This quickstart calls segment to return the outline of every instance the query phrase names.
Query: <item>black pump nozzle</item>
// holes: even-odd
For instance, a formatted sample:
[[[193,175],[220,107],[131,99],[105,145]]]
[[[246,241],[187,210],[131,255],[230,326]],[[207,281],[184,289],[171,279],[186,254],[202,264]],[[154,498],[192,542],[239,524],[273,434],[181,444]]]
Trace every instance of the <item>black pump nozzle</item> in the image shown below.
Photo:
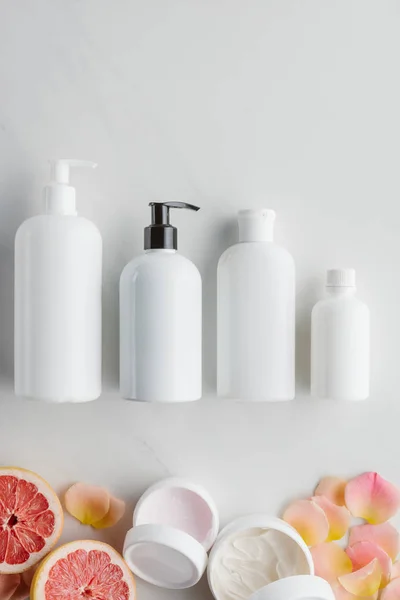
[[[151,225],[145,228],[144,233],[144,249],[177,249],[177,229],[170,224],[170,208],[183,208],[198,211],[199,207],[183,202],[176,202],[175,201],[162,203],[150,202],[152,220]]]

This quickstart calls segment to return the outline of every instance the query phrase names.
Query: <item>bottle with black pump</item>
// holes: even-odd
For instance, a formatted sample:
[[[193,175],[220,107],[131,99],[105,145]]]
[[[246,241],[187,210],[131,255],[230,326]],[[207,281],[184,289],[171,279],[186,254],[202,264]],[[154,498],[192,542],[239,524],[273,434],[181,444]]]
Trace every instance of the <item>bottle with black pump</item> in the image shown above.
[[[177,252],[178,242],[177,228],[170,224],[170,208],[184,208],[197,211],[198,207],[182,202],[171,202],[159,203],[151,202],[151,224],[144,229],[144,254],[132,260],[123,270],[120,281],[120,391],[123,398],[141,401],[158,402],[180,402],[197,400],[201,397],[202,311],[202,288],[200,272],[192,262]]]

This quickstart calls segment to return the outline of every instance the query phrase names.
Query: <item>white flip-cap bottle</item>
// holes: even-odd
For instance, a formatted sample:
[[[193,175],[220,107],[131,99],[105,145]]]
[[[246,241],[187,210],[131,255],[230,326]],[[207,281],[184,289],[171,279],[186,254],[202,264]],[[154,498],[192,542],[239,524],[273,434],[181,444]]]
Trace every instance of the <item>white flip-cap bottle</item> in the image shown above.
[[[354,269],[332,269],[327,272],[326,298],[316,304],[312,312],[311,369],[311,394],[316,397],[343,400],[363,400],[369,396],[369,365],[370,339],[369,308],[355,296],[356,290],[355,273]]]
[[[293,399],[295,394],[295,267],[293,259],[288,251],[273,242],[274,211],[267,209],[240,211],[238,216],[239,230],[239,243],[227,249],[220,258],[218,266],[217,302],[218,336],[218,396],[241,400],[272,401]]]
[[[20,396],[56,402],[82,402],[96,399],[101,394],[101,294],[102,272],[102,239],[97,227],[87,219],[77,216],[75,201],[75,189],[69,185],[69,167],[96,167],[94,162],[64,159],[55,161],[52,166],[52,181],[44,190],[44,213],[26,220],[18,229],[15,241],[15,393]]]

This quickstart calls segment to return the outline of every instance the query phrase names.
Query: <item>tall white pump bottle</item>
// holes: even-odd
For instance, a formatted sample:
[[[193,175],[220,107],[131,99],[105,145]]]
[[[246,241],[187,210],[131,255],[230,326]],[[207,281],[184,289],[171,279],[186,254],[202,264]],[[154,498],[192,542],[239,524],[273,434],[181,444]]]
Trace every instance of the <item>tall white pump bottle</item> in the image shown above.
[[[69,183],[69,167],[96,167],[94,162],[67,159],[54,161],[52,168],[52,181],[44,190],[44,213],[27,220],[18,228],[15,241],[15,393],[19,396],[55,402],[82,402],[95,399],[101,394],[101,295],[102,273],[102,241],[100,233],[94,224],[85,218],[77,216],[75,201],[75,190]]]
[[[177,229],[170,224],[169,212],[171,208],[199,209],[195,206],[180,202],[160,203],[150,203],[152,214],[152,224],[145,228],[144,245],[145,253],[131,261],[123,270],[120,281],[120,391],[123,398],[151,402],[182,402],[196,400],[201,397],[202,383],[202,289],[200,272],[192,262],[177,252]]]
[[[217,288],[217,331],[218,335],[217,370],[218,395],[238,400],[275,401],[293,399],[295,394],[295,267],[293,259],[287,250],[273,243],[274,211],[266,209],[240,211],[238,216],[239,230],[239,243],[225,250],[218,263]]]

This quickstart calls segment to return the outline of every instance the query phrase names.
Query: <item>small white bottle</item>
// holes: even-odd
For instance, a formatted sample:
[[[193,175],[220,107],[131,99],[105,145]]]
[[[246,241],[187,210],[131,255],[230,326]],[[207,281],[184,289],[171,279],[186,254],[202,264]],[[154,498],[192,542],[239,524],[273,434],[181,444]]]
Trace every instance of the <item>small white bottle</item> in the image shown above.
[[[218,265],[217,304],[218,354],[217,383],[219,396],[242,400],[269,401],[293,399],[295,394],[295,267],[293,259],[289,252],[273,242],[274,211],[266,209],[240,211],[238,216],[239,228],[239,243],[227,249],[221,257]]]
[[[145,254],[131,261],[123,270],[120,281],[120,392],[123,398],[151,402],[180,402],[198,400],[202,395],[202,286],[200,273],[194,264],[177,252],[177,229],[170,224],[169,215],[170,208],[185,208],[198,211],[198,207],[180,202],[161,203],[150,203],[152,211],[152,224],[145,228],[144,242]]]
[[[369,373],[370,333],[369,310],[366,305],[355,297],[356,290],[355,275],[354,269],[332,269],[327,272],[326,298],[315,305],[312,312],[311,359],[311,392],[314,397],[342,400],[363,400],[369,397]]]
[[[96,399],[101,394],[101,296],[102,274],[102,241],[100,233],[94,224],[85,218],[77,216],[75,201],[75,189],[69,185],[69,167],[96,167],[94,162],[64,159],[53,162],[52,181],[44,190],[44,214],[26,220],[18,229],[15,241],[15,393],[19,396],[56,402],[82,402]]]

